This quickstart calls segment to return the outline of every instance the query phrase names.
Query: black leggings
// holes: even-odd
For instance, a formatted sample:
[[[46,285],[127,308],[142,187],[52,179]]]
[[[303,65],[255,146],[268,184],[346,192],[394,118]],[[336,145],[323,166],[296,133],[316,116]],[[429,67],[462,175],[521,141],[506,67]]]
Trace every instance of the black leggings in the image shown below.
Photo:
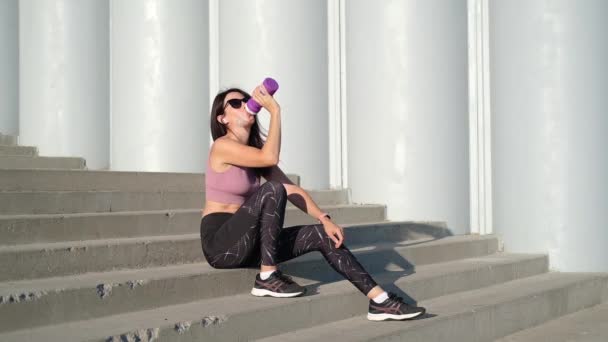
[[[283,228],[287,196],[285,188],[280,182],[268,181],[247,199],[235,213],[218,212],[205,215],[201,221],[201,238],[203,253],[211,267],[218,268],[260,267],[260,265],[275,266],[280,263],[312,251],[320,251],[332,268],[346,278],[365,295],[377,284],[364,269],[344,244],[337,248],[325,231],[322,224],[302,225]]]

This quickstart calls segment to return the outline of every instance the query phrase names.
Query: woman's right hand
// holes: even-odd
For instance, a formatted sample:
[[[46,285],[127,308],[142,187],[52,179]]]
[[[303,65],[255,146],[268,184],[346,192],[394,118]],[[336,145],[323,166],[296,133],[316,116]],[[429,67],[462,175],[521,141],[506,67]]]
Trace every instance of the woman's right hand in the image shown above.
[[[269,94],[265,87],[263,85],[259,85],[253,90],[252,97],[269,112],[272,114],[276,114],[280,112],[280,106],[273,96]]]

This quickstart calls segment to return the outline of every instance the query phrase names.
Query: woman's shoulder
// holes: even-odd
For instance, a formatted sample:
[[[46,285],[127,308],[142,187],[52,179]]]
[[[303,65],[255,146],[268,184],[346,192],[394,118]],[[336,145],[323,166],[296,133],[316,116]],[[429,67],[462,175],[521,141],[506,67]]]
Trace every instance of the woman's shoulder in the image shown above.
[[[221,137],[216,139],[213,143],[210,148],[207,162],[209,167],[211,167],[215,172],[222,173],[230,169],[234,166],[245,171],[253,172],[254,168],[249,167],[236,164],[228,163],[222,161],[220,155],[214,147],[217,142],[224,143],[220,139],[224,140],[225,139],[232,141],[230,138]],[[221,171],[215,171],[219,169]]]
[[[218,160],[218,155],[215,147],[217,143],[220,139],[224,139],[221,137],[214,141],[210,147],[207,162],[207,167],[216,172],[222,173],[221,172],[225,171],[227,165],[220,160]],[[216,170],[220,170],[221,171],[216,171]]]
[[[222,145],[226,146],[228,146],[224,144],[231,144],[246,145],[239,142],[224,136],[218,138],[214,141],[212,143],[209,150],[209,159],[213,158],[214,160],[221,159],[222,159],[221,154],[223,153],[222,150]]]
[[[222,144],[226,143],[227,139],[230,140],[224,136],[217,138],[211,145],[209,151],[209,158],[215,157],[214,158],[214,159],[217,157],[218,153],[218,147],[221,147]]]

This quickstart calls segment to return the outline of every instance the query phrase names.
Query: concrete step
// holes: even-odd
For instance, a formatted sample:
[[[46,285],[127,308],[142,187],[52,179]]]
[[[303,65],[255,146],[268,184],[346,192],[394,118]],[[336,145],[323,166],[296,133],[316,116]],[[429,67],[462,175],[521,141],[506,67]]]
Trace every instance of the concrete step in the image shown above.
[[[184,209],[204,208],[204,192],[200,191],[180,192],[168,192],[160,191],[154,192],[94,191],[81,192],[61,191],[21,191],[17,192],[3,191],[0,195],[0,214],[9,215],[54,214],[87,213],[98,213],[132,211]]]
[[[257,270],[251,269],[221,270],[223,279],[211,279],[203,268],[193,268],[181,275],[182,279],[164,285],[168,278],[178,276],[149,270],[151,275],[139,285],[133,287],[124,281],[134,276],[123,274],[117,281],[123,282],[123,286],[115,286],[106,298],[99,298],[93,286],[98,280],[82,278],[71,286],[64,284],[54,284],[70,295],[50,291],[30,301],[4,304],[12,312],[10,320],[20,328],[24,320],[32,326],[42,314],[52,320],[80,318],[84,320],[0,335],[2,341],[31,340],[44,336],[46,341],[77,340],[101,340],[115,335],[119,341],[134,338],[137,330],[142,329],[157,333],[159,340],[242,340],[260,337],[350,317],[366,311],[367,299],[351,284],[333,272],[329,278],[320,279],[316,276],[326,274],[330,267],[323,261],[327,272],[318,271],[293,277],[308,288],[306,296],[288,299],[256,298],[248,293]],[[377,282],[387,289],[406,288],[409,294],[420,300],[492,285],[499,282],[533,276],[547,271],[547,257],[536,255],[495,254],[482,257],[403,269],[397,268],[372,274]],[[124,310],[145,310],[85,321],[95,315],[106,315],[108,306],[122,306]],[[285,273],[302,270],[297,258],[284,264]],[[196,302],[174,305],[185,297]],[[52,297],[68,296],[72,304]],[[57,309],[47,311],[46,306],[58,305]],[[84,309],[81,315],[71,312],[80,308]],[[146,310],[153,305],[171,305]],[[39,291],[41,286],[29,289]],[[71,317],[58,317],[53,315],[67,315]],[[49,302],[35,304],[44,299]],[[228,273],[233,277],[228,282]],[[175,328],[181,329],[181,335]]]
[[[205,175],[201,173],[177,173],[106,171],[80,170],[52,170],[36,169],[4,170],[0,169],[0,191],[93,191],[97,190],[110,191],[191,191],[197,189],[203,190],[205,185]],[[295,184],[300,185],[300,176],[293,174],[287,174],[288,178]]]
[[[0,133],[0,145],[7,145],[12,146],[17,145],[17,140],[18,140],[16,136],[6,135]]]
[[[405,245],[385,244],[379,245],[377,250],[387,250],[391,248],[403,249],[411,248],[417,243],[450,236],[449,230],[439,227],[424,227],[419,224],[413,224],[408,222],[400,223],[390,222],[365,225],[361,224],[345,225],[351,250],[355,253],[362,251],[368,255],[366,245],[372,242],[379,241],[412,239],[411,244]],[[161,273],[176,273],[170,270],[178,270],[205,269],[209,270],[213,268],[204,262],[195,264],[173,265],[157,268],[151,268],[99,273],[91,273],[47,279],[38,279],[0,283],[0,302],[19,301],[21,294],[26,294],[25,300],[30,297],[28,293],[36,294],[48,291],[49,284],[56,284],[73,279],[78,282],[82,279],[95,279],[94,286],[103,283],[111,284],[115,282],[117,277],[123,283],[130,280],[146,278],[145,274],[160,274],[160,270],[165,270]],[[316,263],[324,259],[317,253],[312,256],[302,256],[281,265],[288,265],[292,262],[297,262],[295,273],[300,274],[306,264],[318,267]],[[412,268],[409,263],[398,265],[389,265],[381,263],[369,265],[383,268],[397,268],[401,269]],[[229,287],[223,287],[217,289],[230,292]],[[222,274],[217,275],[217,280],[221,282]],[[423,234],[423,229],[426,237],[420,238]],[[422,258],[418,263],[425,263]],[[217,270],[222,273],[227,270]]]
[[[0,274],[0,281],[41,278],[46,277],[105,271],[114,269],[137,268],[203,262],[205,258],[202,252],[199,234],[121,239],[99,240],[0,247],[0,269],[5,269]],[[440,262],[496,253],[498,245],[497,237],[491,236],[478,237],[473,236],[451,236],[432,241],[416,240],[416,242],[406,241],[395,243],[376,243],[367,245],[367,252],[372,253],[383,244],[392,247],[401,245],[414,244],[411,249],[404,249],[403,258],[414,264]],[[353,229],[347,227],[345,243],[348,247],[351,240],[356,240],[356,234],[371,228],[358,227]],[[394,258],[395,252],[388,249],[385,254]]]
[[[4,191],[0,192],[0,214],[9,215],[42,214],[92,213],[109,212],[159,210],[178,209],[199,209],[204,207],[205,199],[205,191],[188,191]],[[306,190],[318,205],[325,205],[346,204],[350,203],[349,192],[347,188],[342,190]],[[288,200],[287,207],[295,207]]]
[[[176,210],[98,213],[60,214],[30,215],[0,215],[0,246],[52,242],[123,238],[147,236],[186,234],[200,233],[201,209],[182,209]],[[386,206],[380,205],[342,204],[344,205],[322,205],[321,208],[332,216],[333,221],[340,224],[367,223],[385,221],[386,217]],[[299,209],[292,206],[287,206],[284,227],[296,225],[317,223],[316,219]],[[437,226],[446,227],[442,222],[414,223],[408,222],[407,225],[417,225],[421,234],[426,234],[428,226]]]
[[[38,156],[34,157],[28,156],[0,156],[0,169],[86,169],[86,163],[83,158],[75,157],[42,157]]]
[[[497,340],[495,342],[543,342],[547,341],[556,342],[565,342],[569,341],[586,342],[602,342],[608,340],[608,303],[604,303],[550,321],[541,325],[518,332]]]
[[[531,327],[547,321],[606,301],[608,292],[608,274],[592,274],[556,273],[552,272],[466,292],[436,298],[418,303],[427,308],[426,317],[408,322],[375,322],[367,320],[363,314],[347,319],[270,337],[260,341],[396,341],[400,340],[417,341],[491,341],[517,331]],[[197,326],[198,331],[205,330]]]
[[[28,156],[32,157],[34,156],[38,156],[38,151],[37,147],[29,146],[24,146],[4,145],[0,145],[0,156]]]

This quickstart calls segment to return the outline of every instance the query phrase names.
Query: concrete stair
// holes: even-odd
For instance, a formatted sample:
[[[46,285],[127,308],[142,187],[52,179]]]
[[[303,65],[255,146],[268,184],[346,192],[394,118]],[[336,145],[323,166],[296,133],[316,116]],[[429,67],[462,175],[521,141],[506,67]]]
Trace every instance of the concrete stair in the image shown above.
[[[608,300],[608,274],[551,273],[546,255],[511,254],[499,250],[499,237],[492,235],[453,235],[443,222],[387,222],[385,205],[352,203],[349,190],[308,190],[317,204],[345,229],[345,244],[381,286],[427,308],[428,314],[421,319],[404,322],[371,322],[366,319],[368,299],[330,267],[320,253],[310,253],[282,264],[281,269],[308,288],[307,295],[283,299],[254,297],[249,294],[257,268],[215,269],[207,264],[201,251],[199,227],[204,197],[204,175],[187,173],[154,173],[0,167],[0,270],[0,341],[171,341],[308,340],[366,341],[371,340],[490,341],[501,338],[517,340],[518,336],[535,336],[535,326],[560,327],[551,323],[574,318],[569,314],[605,313]],[[314,219],[290,204],[284,226],[316,223]],[[15,146],[17,139],[0,136],[0,145]],[[591,327],[600,334],[602,322]],[[10,153],[34,149],[4,149]],[[288,175],[298,185],[298,175]]]
[[[14,156],[10,155],[8,156],[0,156],[0,169],[5,169],[9,168],[14,169],[86,169],[85,159],[74,157],[50,157],[28,156]]]
[[[45,326],[25,331],[15,331],[0,335],[5,341],[20,340],[32,340],[45,337],[49,340],[105,340],[114,335],[119,341],[147,330],[165,340],[241,340],[316,326],[321,323],[346,319],[359,314],[366,309],[367,299],[349,283],[330,274],[331,278],[312,279],[305,277],[293,278],[308,287],[308,294],[302,297],[289,299],[289,306],[286,301],[273,298],[256,298],[247,293],[251,286],[255,269],[240,270],[241,274],[247,272],[247,276],[222,284],[237,284],[241,278],[244,283],[240,294],[225,295],[221,294],[180,304],[173,303],[156,308],[107,316],[99,318]],[[406,289],[418,298],[424,299],[492,285],[502,281],[535,275],[546,271],[547,259],[542,256],[504,255],[493,254],[482,257],[407,268],[402,270],[398,267],[375,273],[373,277],[383,284],[391,284]],[[127,285],[116,294],[118,303],[131,288]],[[319,275],[323,275],[324,266],[320,265]],[[135,287],[132,292],[139,291],[140,287]],[[251,327],[264,327],[264,329],[251,329]],[[293,271],[301,269],[293,265]],[[113,290],[107,299],[115,295]],[[281,324],[271,324],[267,322],[281,322]],[[94,299],[96,294],[88,293]],[[199,292],[205,291],[197,286]],[[104,299],[95,299],[100,303]]]
[[[0,145],[5,146],[13,146],[17,145],[17,140],[18,140],[16,136],[6,135],[0,133]]]
[[[0,169],[86,169],[86,162],[83,158],[75,157],[47,157],[39,156],[37,147],[29,146],[17,146],[18,137],[0,134]],[[3,206],[0,203],[0,208]]]
[[[22,156],[33,157],[38,156],[38,150],[36,147],[26,146],[16,146],[4,145],[0,145],[0,156]]]
[[[518,332],[497,340],[497,342],[520,342],[524,341],[531,342],[543,342],[547,341],[556,342],[576,341],[595,342],[606,341],[608,338],[608,303],[604,303],[590,308],[581,310],[548,322],[535,327]]]
[[[344,341],[386,341],[390,340],[425,341],[490,341],[520,330],[529,328],[552,319],[596,305],[606,300],[608,289],[608,275],[548,272],[536,276],[513,280],[504,283],[454,294],[450,294],[422,301],[418,304],[429,308],[426,319],[418,319],[405,324],[401,322],[389,322],[381,325],[367,320],[361,315],[262,339],[262,341],[300,341],[321,340]]]
[[[14,215],[41,214],[62,214],[137,211],[160,210],[174,209],[199,208],[204,207],[205,191],[194,191],[147,191],[143,192],[135,191],[21,191],[0,191],[0,205],[3,209],[1,214]],[[333,205],[348,203],[348,190],[310,190],[309,193],[316,203],[322,205]],[[287,207],[295,207],[290,202]]]
[[[58,214],[0,215],[0,247],[23,244],[121,238],[200,233],[201,209],[176,209],[174,210],[137,211],[65,214]],[[385,219],[386,206],[376,205],[338,204],[340,205],[326,205],[322,207],[330,212],[334,220],[343,224],[352,224],[370,222],[379,222]],[[314,219],[296,207],[288,206],[286,210],[285,226],[315,223]],[[422,234],[427,234],[424,230],[425,224],[418,224],[406,223],[410,226],[419,227]]]
[[[15,328],[22,324],[33,325],[34,320],[40,325],[129,311],[134,307],[144,309],[222,296],[237,295],[250,290],[257,269],[229,269],[219,272],[203,262],[195,263],[174,263],[161,267],[137,268],[82,274],[65,277],[56,277],[0,283],[0,301],[7,303],[23,302],[17,309],[7,305],[0,306],[0,315],[10,313],[10,319],[0,323],[0,332]],[[459,257],[485,257],[496,249],[496,238],[476,240],[450,236],[446,241],[437,240],[415,245],[423,241],[370,247],[352,244],[351,250],[368,271],[380,274],[385,272],[388,257],[398,263],[388,268],[413,273],[413,264],[420,266],[438,262],[448,262],[454,258],[441,251],[451,250]],[[339,281],[339,275],[331,270],[319,253],[310,253],[282,264],[287,272],[313,284]],[[507,267],[522,269],[535,274],[546,269],[547,260],[544,256],[514,256],[505,264],[503,258],[494,259],[490,257],[484,260],[495,267]],[[478,276],[487,270],[488,264],[468,262],[456,267],[459,272],[476,272]],[[354,236],[359,228],[349,233]],[[465,286],[476,286],[470,283]]]
[[[17,170],[5,169],[0,169],[0,191],[24,191],[28,192],[43,191],[85,192],[90,191],[125,191],[148,192],[162,191],[166,192],[193,191],[193,189],[204,189],[206,175],[198,173],[171,173],[149,172],[107,171],[85,170],[58,170],[36,169],[21,169]],[[299,175],[287,174],[288,178],[296,185],[300,184]],[[260,183],[266,183],[263,178]]]
[[[192,263],[206,261],[201,251],[200,234],[181,234],[179,235],[110,239],[17,245],[0,247],[0,268],[6,270],[0,274],[0,281],[38,278],[51,276],[75,274],[90,271],[95,272],[123,268],[157,266],[161,266],[179,263]],[[349,238],[355,242],[362,240],[358,235],[368,236],[381,229],[373,226],[363,227],[359,226],[351,233]],[[392,236],[407,235],[407,230],[398,225],[389,225],[386,232],[380,232],[378,236]],[[460,247],[465,254],[477,252],[472,249],[472,244],[462,245],[460,239],[446,241]],[[394,255],[396,251],[388,241],[386,249]],[[377,242],[372,250],[378,253],[382,246]],[[484,244],[480,247],[484,251],[491,247],[485,247],[486,241],[480,240]]]

